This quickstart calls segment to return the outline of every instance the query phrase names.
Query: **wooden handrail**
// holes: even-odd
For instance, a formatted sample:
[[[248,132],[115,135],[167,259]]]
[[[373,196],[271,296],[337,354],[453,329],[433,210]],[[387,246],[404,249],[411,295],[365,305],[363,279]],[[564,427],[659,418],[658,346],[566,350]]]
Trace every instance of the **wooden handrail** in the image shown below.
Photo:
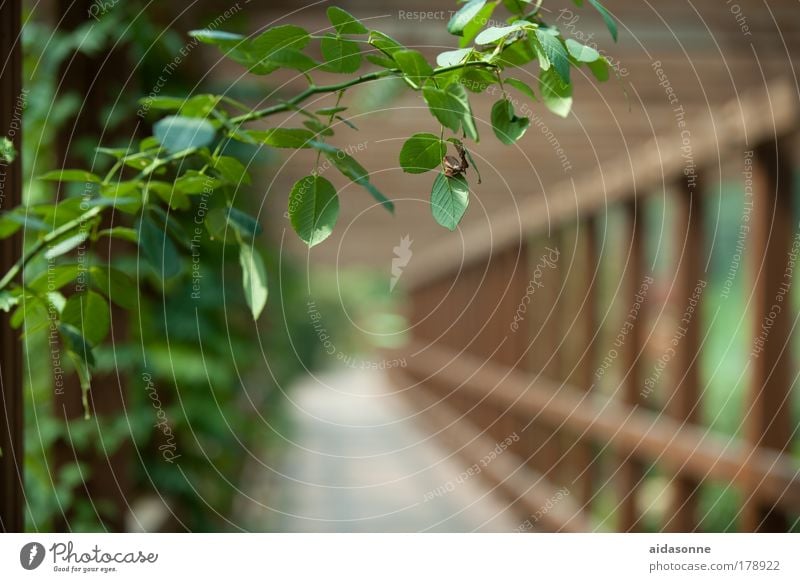
[[[488,463],[480,464],[480,476],[486,478],[495,487],[503,491],[513,505],[521,506],[524,512],[519,512],[521,531],[535,531],[544,526],[549,530],[576,533],[602,531],[602,527],[593,527],[590,516],[575,499],[576,495],[559,497],[560,489],[550,484],[547,478],[526,465],[526,460],[513,452],[505,451]],[[476,463],[495,448],[496,441],[452,406],[434,398],[428,391],[414,391],[412,397],[418,407],[424,411],[423,421],[428,420],[438,438],[469,463]],[[392,370],[393,375],[398,383],[409,385],[410,379],[402,372]],[[531,527],[525,527],[527,521]]]
[[[616,450],[658,462],[678,474],[701,480],[716,480],[721,482],[756,485],[754,493],[759,498],[794,512],[800,511],[800,469],[788,455],[761,447],[755,448],[738,438],[725,438],[702,427],[677,421],[636,406],[629,406],[596,393],[587,394],[569,386],[533,376],[486,360],[435,345],[425,345],[414,343],[404,350],[408,365],[405,371],[421,384],[430,385],[444,384],[451,391],[464,391],[477,401],[502,409],[511,409],[515,414],[576,432],[583,438],[607,443]]]
[[[459,237],[445,235],[416,256],[414,266],[405,276],[405,283],[411,290],[514,244],[552,224],[574,220],[576,216],[598,212],[612,203],[634,198],[670,185],[681,175],[685,164],[680,148],[663,149],[663,144],[676,139],[680,144],[680,132],[657,139],[652,139],[579,179],[569,178],[542,195],[527,199],[516,208],[509,208],[488,217],[488,224],[466,225]],[[779,137],[794,128],[800,119],[800,105],[795,87],[787,80],[778,80],[761,90],[745,93],[711,112],[713,117],[687,121],[687,127],[691,129],[693,161],[697,167],[706,166],[729,152],[745,148],[754,148],[766,140]]]

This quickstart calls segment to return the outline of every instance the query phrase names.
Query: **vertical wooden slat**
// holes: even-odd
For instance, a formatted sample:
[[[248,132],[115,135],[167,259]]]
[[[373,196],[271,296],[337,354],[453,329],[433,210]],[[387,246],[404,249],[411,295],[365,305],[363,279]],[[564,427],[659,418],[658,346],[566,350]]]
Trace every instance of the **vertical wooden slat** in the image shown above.
[[[536,375],[551,378],[558,378],[558,357],[556,351],[558,332],[558,318],[554,310],[560,282],[557,266],[554,270],[547,269],[541,277],[542,287],[537,286],[525,313],[525,319],[516,333],[526,335],[530,348],[526,366]],[[558,444],[552,427],[543,425],[541,421],[525,418],[522,426],[529,425],[525,435],[521,435],[525,442],[521,447],[524,451],[525,457],[531,457],[531,466],[539,473],[553,479],[553,471],[559,460]],[[559,235],[550,238],[540,235],[529,241],[528,280],[532,280],[537,264],[543,255],[548,254],[547,247],[558,249],[560,241]]]
[[[581,336],[579,344],[576,348],[577,352],[582,355],[573,382],[580,389],[590,393],[594,388],[597,360],[595,335],[598,329],[597,315],[598,311],[598,271],[599,261],[597,245],[597,216],[593,215],[582,221],[580,233],[580,267],[583,271],[583,295],[584,299],[578,318]],[[583,440],[576,445],[577,450],[576,461],[580,470],[576,486],[578,498],[587,511],[593,493],[595,468],[593,468],[594,452],[591,441]]]
[[[677,343],[671,367],[674,371],[670,385],[674,387],[668,401],[667,409],[670,415],[683,422],[694,423],[698,420],[700,399],[700,381],[699,372],[702,331],[700,316],[700,307],[705,281],[704,265],[706,257],[703,233],[703,208],[700,191],[695,183],[691,184],[681,181],[676,186],[675,200],[678,241],[677,265],[674,286],[678,316],[675,324]],[[696,479],[677,475],[671,482],[672,494],[670,516],[664,526],[665,530],[680,532],[694,531],[697,526],[697,507],[699,483]],[[699,293],[699,298],[693,297]]]
[[[788,254],[792,248],[793,226],[791,202],[791,166],[780,142],[773,141],[756,148],[753,157],[753,210],[751,220],[752,227],[748,249],[748,275],[752,290],[751,309],[753,335],[751,347],[751,378],[745,406],[749,411],[744,420],[746,438],[754,445],[784,451],[790,446],[792,432],[790,408],[791,368],[791,348],[790,343],[792,315],[789,290],[793,273],[787,270]],[[786,517],[773,507],[759,503],[753,493],[758,486],[757,480],[751,477],[743,513],[744,529],[748,531],[785,531],[787,524]]]
[[[623,277],[622,296],[626,302],[633,303],[644,277],[645,243],[643,213],[637,200],[633,199],[625,205],[626,217],[626,230],[624,239],[627,243],[628,261]],[[618,512],[619,517],[617,526],[620,531],[636,531],[639,518],[637,508],[638,491],[643,475],[642,463],[637,459],[622,453],[619,457],[616,483],[619,507]],[[641,401],[641,357],[645,335],[643,329],[645,320],[645,302],[640,309],[639,322],[630,330],[625,343],[620,349],[620,361],[623,366],[624,378],[618,392],[619,398],[627,404],[635,405]]]
[[[557,318],[557,335],[555,339],[560,345],[558,353],[558,363],[559,369],[555,379],[572,386],[577,384],[578,368],[582,354],[580,350],[582,341],[582,332],[578,316],[584,297],[586,271],[581,264],[581,242],[580,223],[563,225],[561,230],[559,254],[560,291],[561,299],[555,307],[555,314]],[[559,430],[557,436],[559,451],[559,460],[556,473],[550,478],[571,489],[582,470],[576,433],[568,430]]]
[[[0,447],[2,451],[0,458],[0,532],[18,532],[24,529],[23,508],[23,420],[22,389],[23,379],[22,348],[16,333],[10,326],[8,314],[0,311],[0,391],[2,395],[2,413],[0,431]],[[21,79],[22,62],[20,29],[21,23],[21,0],[7,0],[0,3],[0,131],[0,135],[10,137],[18,153],[21,153],[22,139],[20,121],[14,119],[22,114],[18,101],[21,97],[22,86]],[[0,211],[6,211],[22,202],[21,192],[22,176],[21,155],[16,160],[9,164],[0,163],[0,170],[3,174],[0,185]],[[0,246],[0,274],[5,274],[21,253],[22,244],[21,233],[4,240]],[[11,132],[12,123],[17,126],[16,131]]]

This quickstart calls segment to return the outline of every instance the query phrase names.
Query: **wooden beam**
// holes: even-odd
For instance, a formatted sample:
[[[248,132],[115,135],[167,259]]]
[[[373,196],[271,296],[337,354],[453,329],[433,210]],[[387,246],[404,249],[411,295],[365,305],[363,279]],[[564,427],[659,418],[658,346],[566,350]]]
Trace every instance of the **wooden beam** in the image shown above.
[[[24,501],[23,484],[23,378],[22,347],[16,331],[11,328],[8,314],[0,310],[0,392],[2,396],[2,413],[0,417],[0,505],[0,532],[19,532],[24,529],[23,508]],[[20,154],[22,144],[22,94],[21,0],[4,0],[0,5],[0,125],[1,136],[9,137]],[[0,163],[0,213],[8,210],[22,203],[22,172],[21,155],[17,156],[16,160],[9,164]],[[0,273],[6,273],[21,254],[23,233],[19,232],[13,236],[2,241],[0,248]]]

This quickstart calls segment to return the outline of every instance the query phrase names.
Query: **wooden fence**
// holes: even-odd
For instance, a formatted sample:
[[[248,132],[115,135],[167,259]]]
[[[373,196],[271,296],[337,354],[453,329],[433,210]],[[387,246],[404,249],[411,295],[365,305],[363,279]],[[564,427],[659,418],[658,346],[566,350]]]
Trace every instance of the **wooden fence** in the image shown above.
[[[699,528],[698,494],[701,483],[717,483],[731,487],[743,502],[736,526],[743,531],[785,531],[800,517],[800,465],[787,453],[796,431],[790,415],[790,396],[797,372],[791,361],[791,334],[798,317],[787,298],[778,314],[774,306],[786,282],[787,258],[796,229],[791,209],[792,172],[788,147],[797,127],[800,112],[794,85],[778,83],[715,110],[711,116],[691,124],[693,171],[685,172],[687,159],[679,148],[664,149],[654,140],[581,180],[568,182],[513,212],[492,219],[492,229],[465,229],[463,239],[470,243],[466,255],[460,236],[444,240],[433,255],[419,257],[410,287],[411,342],[403,351],[409,365],[394,375],[432,430],[470,463],[476,462],[509,436],[520,437],[481,471],[514,505],[522,523],[538,531],[643,530],[642,499],[645,472],[656,468],[669,476],[669,507],[658,530],[691,531]],[[746,159],[752,164],[752,203],[741,275],[745,280],[745,299],[753,342],[758,342],[763,323],[771,322],[761,353],[748,362],[748,387],[739,438],[712,433],[698,421],[704,387],[700,377],[700,356],[707,330],[697,308],[669,348],[671,381],[660,381],[653,390],[666,391],[666,406],[657,410],[645,398],[645,350],[654,337],[645,317],[655,301],[642,290],[654,278],[645,261],[643,202],[647,194],[667,192],[677,209],[676,266],[669,274],[669,299],[683,305],[704,300],[697,290],[707,280],[703,196],[723,161]],[[600,286],[606,267],[601,268],[599,227],[606,210],[624,209],[622,276],[612,286],[621,303],[631,307],[634,317],[610,326],[626,330],[618,348],[601,336]],[[611,350],[622,376],[611,394],[596,388],[598,371]],[[593,505],[613,491],[612,520],[592,516]]]

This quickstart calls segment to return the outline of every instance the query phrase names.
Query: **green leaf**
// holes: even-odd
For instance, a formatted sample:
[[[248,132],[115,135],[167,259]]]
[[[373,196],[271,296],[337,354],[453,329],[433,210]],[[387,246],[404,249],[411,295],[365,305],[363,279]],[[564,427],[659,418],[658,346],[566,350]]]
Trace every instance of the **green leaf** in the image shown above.
[[[273,147],[280,148],[289,148],[293,149],[310,148],[309,142],[314,139],[314,134],[310,131],[306,129],[292,128],[276,128],[267,130],[248,130],[242,131],[237,134],[242,134],[259,143]]]
[[[531,0],[503,0],[503,5],[507,8],[509,12],[519,15],[523,15],[527,9],[528,5],[531,3]]]
[[[478,14],[483,8],[487,0],[470,0],[463,6],[454,13],[447,25],[447,29],[450,34],[461,36],[465,28]]]
[[[91,284],[102,293],[111,301],[125,309],[131,310],[137,308],[138,300],[139,289],[134,280],[125,273],[115,268],[111,267],[92,266],[90,269]]]
[[[539,46],[529,37],[528,42],[515,42],[505,47],[498,56],[491,61],[505,68],[512,67],[521,67],[531,62],[539,56],[533,46]],[[545,69],[549,67],[549,62],[541,63],[541,68]],[[546,56],[542,54],[542,58],[546,60]]]
[[[539,87],[543,102],[552,112],[562,117],[567,117],[570,111],[572,104],[572,86],[564,82],[554,69],[541,72]]]
[[[369,181],[369,173],[357,160],[345,152],[333,146],[318,142],[313,142],[313,146],[323,152],[328,159],[343,175],[364,188],[381,204],[390,212],[394,212],[394,204]]]
[[[186,100],[180,97],[160,96],[152,97],[148,96],[139,99],[138,103],[146,107],[151,110],[172,111],[177,111],[182,107]],[[120,150],[109,148],[97,148],[97,152],[105,153],[117,157],[121,157],[130,153],[126,150]]]
[[[357,183],[365,188],[378,203],[391,213],[394,213],[395,208],[394,203],[375,186],[370,181],[361,181]]]
[[[369,31],[360,21],[344,10],[334,6],[327,8],[327,15],[329,20],[336,30],[338,34],[367,34]]]
[[[451,84],[445,89],[439,89],[431,85],[426,85],[423,89],[423,96],[431,112],[441,124],[455,132],[463,127],[464,133],[474,141],[478,141],[478,135],[468,98],[465,89],[459,84]]]
[[[549,61],[561,77],[564,82],[570,83],[570,65],[568,53],[557,36],[541,29],[536,29],[536,36],[544,53]]]
[[[333,115],[345,111],[349,108],[345,106],[338,106],[334,107],[330,107],[322,108],[316,111],[316,114],[321,115]]]
[[[239,258],[242,269],[242,281],[246,302],[251,311],[254,320],[257,320],[266,304],[268,296],[267,278],[266,271],[261,254],[251,245],[241,244]]]
[[[433,216],[437,223],[452,231],[457,227],[467,208],[469,201],[469,192],[467,183],[463,176],[449,177],[440,172],[434,182],[431,194],[431,206]]]
[[[486,26],[489,22],[496,6],[498,2],[494,1],[486,4],[470,21],[464,28],[459,43],[460,47],[465,47],[469,45],[484,26]]]
[[[28,212],[26,208],[21,207],[5,213],[0,218],[0,239],[6,238],[12,235],[22,227],[28,230],[43,232],[48,232],[52,230],[51,226],[34,216],[27,214],[22,214]]]
[[[460,110],[461,124],[464,134],[475,142],[479,141],[479,136],[469,101],[468,94],[462,85],[458,84],[453,84],[447,87],[446,92],[450,95],[454,102],[458,103]]]
[[[204,43],[217,45],[237,42],[244,39],[243,35],[217,30],[200,29],[202,30],[191,30],[188,34],[193,37]]]
[[[298,70],[304,72],[317,68],[319,64],[314,59],[295,49],[291,48],[287,48],[271,53],[270,57],[264,61],[266,65],[267,73],[260,71],[255,67],[253,71],[258,74],[266,74],[280,67]]]
[[[485,69],[479,68],[471,67],[460,72],[460,79],[458,82],[469,91],[475,93],[481,93],[493,85],[497,83],[497,77]]]
[[[330,136],[334,135],[334,131],[327,125],[321,122],[317,119],[308,119],[302,122],[304,126],[305,126],[315,134],[315,139],[317,139],[321,136]]]
[[[197,117],[204,118],[208,117],[211,113],[218,105],[222,97],[218,95],[206,94],[199,94],[183,101],[179,109],[179,115],[187,117]]]
[[[144,216],[139,222],[138,228],[140,249],[144,258],[161,278],[167,279],[179,274],[181,267],[178,253],[174,244],[164,229],[159,227],[149,216]]]
[[[184,190],[176,184],[172,184],[158,181],[149,181],[146,186],[148,192],[153,192],[173,209],[186,210],[192,205]],[[188,180],[193,181],[190,177]]]
[[[295,183],[290,193],[288,209],[291,223],[298,236],[310,247],[320,243],[330,236],[339,214],[339,203],[336,191],[332,184],[327,180],[319,176],[308,176]]]
[[[14,307],[18,304],[20,298],[8,291],[0,291],[0,311],[7,313]]]
[[[469,150],[469,149],[464,148],[465,155],[471,167],[477,175],[478,180],[478,184],[481,184],[482,180],[478,167]]]
[[[531,28],[535,25],[526,21],[518,21],[511,25],[502,27],[490,27],[484,30],[475,38],[475,42],[482,45],[493,44],[511,34],[524,28]]]
[[[526,83],[522,81],[513,78],[509,78],[504,80],[504,84],[508,85],[512,87],[521,93],[536,101],[538,100],[532,88]]]
[[[298,26],[292,25],[281,25],[269,29],[252,39],[251,44],[251,49],[258,59],[265,59],[269,61],[275,61],[276,54],[285,49],[291,49],[295,51],[300,51],[307,45],[310,40],[310,35],[306,30]]]
[[[101,183],[102,179],[98,176],[92,173],[82,170],[56,170],[45,173],[37,178],[41,180],[67,182],[80,182]]]
[[[436,56],[436,61],[438,66],[443,67],[453,66],[459,64],[474,50],[470,48],[462,48],[460,49],[452,50],[443,52]]]
[[[215,208],[210,211],[206,218],[206,227],[213,238],[221,240],[230,239],[231,235],[225,231],[229,228],[238,233],[239,238],[243,240],[251,240],[262,232],[263,228],[257,219],[240,210],[233,207],[226,207],[222,208]]]
[[[394,53],[405,48],[402,44],[389,36],[379,31],[374,31],[374,30],[369,33],[368,43],[390,57],[393,57]]]
[[[27,287],[32,291],[42,293],[56,291],[76,279],[80,273],[85,272],[85,266],[74,263],[50,266],[44,271],[35,277],[31,282],[27,283]]]
[[[587,63],[587,66],[591,71],[594,76],[598,81],[603,82],[607,81],[609,77],[609,66],[608,62],[605,57],[601,57],[593,62]]]
[[[597,0],[588,0],[591,5],[600,13],[615,43],[618,39],[618,35],[617,24],[614,18],[602,4]],[[574,4],[578,6],[583,6],[583,0],[573,0]]]
[[[441,165],[443,159],[446,153],[446,147],[439,137],[430,133],[416,133],[404,143],[399,156],[400,164],[404,172],[415,174],[424,173]]]
[[[566,47],[569,52],[569,54],[579,62],[591,63],[601,58],[599,52],[590,46],[584,45],[570,38],[565,41]]]
[[[168,116],[158,121],[154,126],[154,135],[163,146],[171,153],[176,153],[191,148],[198,148],[210,144],[214,139],[216,131],[211,123],[204,119],[179,116]]]
[[[418,51],[410,49],[405,49],[394,52],[393,57],[398,66],[415,88],[418,88],[433,72],[433,70],[422,54]]]
[[[60,316],[61,323],[74,327],[91,345],[99,345],[108,334],[110,322],[109,307],[102,295],[92,291],[74,294],[68,298]]]
[[[15,160],[16,156],[16,151],[13,143],[9,138],[5,137],[0,137],[0,162],[4,163],[9,164]]]
[[[211,193],[221,185],[221,181],[213,176],[202,174],[195,170],[187,170],[185,173],[175,180],[173,189],[185,194],[196,194]],[[166,185],[171,191],[170,185]]]
[[[96,239],[105,236],[119,239],[138,244],[138,235],[135,229],[125,227],[112,227],[114,228],[100,230],[97,234]]]
[[[356,42],[335,36],[324,36],[321,41],[321,50],[326,63],[321,67],[325,70],[338,73],[352,73],[358,70],[361,64],[361,54],[359,46]]]
[[[221,156],[213,160],[213,167],[224,180],[234,185],[247,184],[251,184],[251,178],[243,164],[238,159],[227,156]]]
[[[523,136],[530,124],[530,120],[526,117],[516,117],[512,103],[506,99],[501,99],[494,104],[491,113],[492,126],[495,134],[500,141],[507,145],[512,145]]]
[[[133,180],[129,181],[123,181],[101,186],[100,193],[103,197],[110,198],[122,198],[137,193],[141,184],[139,181]]]
[[[352,129],[358,131],[358,127],[353,123],[349,120],[337,114],[334,118],[340,121]]]
[[[59,331],[61,335],[68,352],[73,356],[75,361],[85,366],[95,366],[95,361],[91,349],[91,347],[86,338],[82,336],[79,329],[67,323],[61,323],[59,326]]]
[[[384,68],[391,69],[395,68],[396,64],[393,60],[388,57],[382,55],[374,54],[369,54],[364,58],[371,63]]]
[[[89,227],[82,229],[77,233],[59,241],[58,243],[48,248],[44,255],[47,260],[50,260],[67,253],[76,248],[89,238],[91,233]]]

